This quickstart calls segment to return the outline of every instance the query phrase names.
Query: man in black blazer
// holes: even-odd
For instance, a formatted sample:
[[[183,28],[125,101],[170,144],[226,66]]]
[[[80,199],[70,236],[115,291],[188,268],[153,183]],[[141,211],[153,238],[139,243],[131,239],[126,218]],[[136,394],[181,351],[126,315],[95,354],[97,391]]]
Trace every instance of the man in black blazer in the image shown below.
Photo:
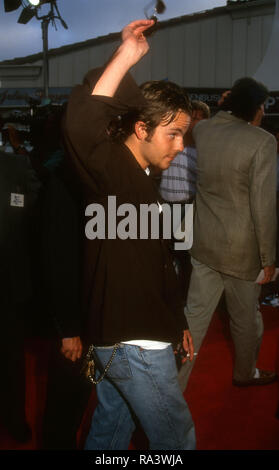
[[[10,154],[0,151],[0,307],[2,332],[0,346],[1,383],[0,392],[0,418],[13,436],[20,441],[25,441],[32,436],[26,421],[25,412],[25,383],[24,360],[24,320],[26,304],[32,293],[30,270],[30,246],[29,231],[31,219],[32,208],[36,200],[40,184],[32,168],[28,156]]]
[[[151,203],[160,219],[161,197],[148,174],[149,164],[165,170],[178,152],[183,150],[183,137],[190,122],[191,108],[188,99],[178,86],[169,82],[148,82],[139,89],[127,71],[148,52],[149,46],[143,34],[153,24],[152,20],[139,20],[129,24],[122,30],[122,43],[104,69],[91,72],[86,76],[83,85],[75,87],[68,103],[64,137],[67,150],[81,182],[86,206],[85,216],[93,216],[92,211],[104,215],[97,228],[97,238],[93,228],[94,218],[86,223],[83,303],[88,314],[87,337],[93,347],[97,369],[102,373],[98,376],[97,391],[98,401],[85,447],[91,450],[127,450],[138,419],[148,437],[150,449],[195,449],[195,433],[192,419],[177,382],[177,374],[172,346],[193,358],[193,346],[184,313],[168,241],[162,235],[152,238],[150,231],[143,235],[136,227],[134,234],[121,233],[123,220],[119,224],[120,231],[114,232],[114,217],[111,213],[111,202],[119,210],[118,215],[127,207],[134,209],[133,224],[138,222],[139,211]]]

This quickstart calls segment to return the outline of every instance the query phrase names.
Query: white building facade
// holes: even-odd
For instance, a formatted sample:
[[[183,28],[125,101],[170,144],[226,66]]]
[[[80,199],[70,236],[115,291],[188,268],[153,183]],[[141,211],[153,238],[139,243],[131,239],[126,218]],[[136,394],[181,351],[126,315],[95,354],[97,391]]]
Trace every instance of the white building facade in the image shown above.
[[[271,40],[279,0],[244,0],[228,2],[227,6],[177,18],[160,23],[157,31],[150,39],[150,51],[144,59],[134,67],[132,72],[137,82],[141,83],[147,80],[156,80],[165,79],[173,81],[184,87],[196,97],[201,97],[212,106],[222,91],[231,87],[235,80],[244,76],[255,76],[264,62]],[[120,34],[116,33],[110,35],[55,49],[49,51],[49,77],[50,97],[55,101],[64,101],[73,86],[80,83],[88,70],[104,64],[119,44]],[[0,106],[6,107],[26,104],[27,96],[41,96],[43,88],[42,53],[36,55],[0,62]],[[270,101],[269,111],[277,115],[276,96],[274,101]],[[271,68],[265,72],[274,77],[273,66],[267,64],[265,68]],[[279,83],[272,83],[272,92],[279,92]],[[279,62],[277,57],[273,60]]]

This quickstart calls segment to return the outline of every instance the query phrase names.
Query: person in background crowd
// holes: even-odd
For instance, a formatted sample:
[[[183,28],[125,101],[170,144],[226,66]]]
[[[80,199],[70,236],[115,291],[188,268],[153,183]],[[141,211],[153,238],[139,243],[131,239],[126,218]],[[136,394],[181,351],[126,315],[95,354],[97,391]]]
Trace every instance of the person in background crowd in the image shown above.
[[[191,101],[192,109],[191,123],[184,137],[184,150],[175,157],[168,169],[164,170],[161,175],[160,188],[161,195],[165,201],[171,204],[176,203],[181,203],[181,218],[183,219],[185,212],[185,204],[190,204],[194,201],[196,190],[196,164],[197,154],[193,137],[193,130],[195,126],[199,121],[210,117],[210,110],[205,102],[195,100]],[[179,251],[174,250],[173,254],[183,297],[186,301],[190,278],[192,268],[189,253],[183,250]]]
[[[34,205],[37,199],[40,183],[30,164],[28,157],[21,155],[16,155],[0,151],[0,301],[1,323],[0,360],[1,376],[0,399],[0,419],[15,439],[23,443],[31,438],[31,430],[26,420],[25,407],[25,374],[24,347],[25,329],[28,313],[27,303],[32,295],[32,286],[30,260],[31,256],[30,229],[32,221],[31,217]]]
[[[194,223],[194,240],[191,252],[193,268],[187,300],[186,314],[192,334],[196,351],[199,350],[220,297],[224,291],[228,310],[230,317],[230,326],[235,348],[235,357],[233,375],[233,384],[239,386],[268,384],[276,379],[276,373],[255,368],[263,332],[262,316],[257,306],[261,286],[255,281],[262,268],[264,275],[260,284],[268,283],[272,279],[275,269],[276,217],[276,146],[274,137],[262,129],[250,124],[259,114],[263,115],[264,102],[268,95],[266,88],[261,84],[250,78],[244,78],[237,81],[222,103],[221,110],[212,118],[206,121],[202,121],[193,129],[198,154],[197,163],[198,170],[196,204]],[[193,364],[185,364],[180,371],[179,377],[182,388],[186,387]]]
[[[81,338],[83,334],[84,322],[80,295],[81,281],[81,268],[82,248],[81,243],[82,203],[76,180],[67,164],[61,137],[61,127],[66,105],[62,107],[45,106],[41,115],[35,117],[31,124],[31,139],[33,146],[31,153],[26,150],[21,134],[11,125],[7,126],[10,143],[19,156],[29,155],[33,166],[41,182],[40,195],[32,221],[32,273],[33,295],[30,305],[30,311],[33,312],[32,335],[47,337],[50,341],[50,349],[46,401],[43,419],[42,442],[42,449],[77,449],[76,435],[89,399],[90,385],[81,373],[83,344]]]
[[[160,191],[161,195],[166,202],[174,203],[189,204],[193,202],[196,190],[196,160],[197,156],[196,151],[195,144],[192,133],[195,126],[200,120],[210,118],[210,110],[206,103],[200,101],[194,100],[191,102],[192,110],[191,123],[184,137],[184,148],[182,152],[177,155],[170,165],[169,168],[163,171],[161,176]]]

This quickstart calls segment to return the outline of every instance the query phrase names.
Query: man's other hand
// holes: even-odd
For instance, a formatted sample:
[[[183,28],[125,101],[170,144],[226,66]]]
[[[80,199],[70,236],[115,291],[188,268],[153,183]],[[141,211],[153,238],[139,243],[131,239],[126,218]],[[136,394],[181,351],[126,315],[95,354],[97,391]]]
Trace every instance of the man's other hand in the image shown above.
[[[67,338],[63,338],[62,341],[61,353],[68,359],[74,362],[81,357],[82,353],[82,344],[79,336],[77,337]]]
[[[262,281],[259,282],[259,284],[265,284],[270,283],[275,273],[275,264],[274,264],[270,266],[265,266],[263,269],[264,273],[264,277]]]
[[[192,362],[194,355],[194,347],[193,343],[192,336],[189,330],[184,330],[183,339],[183,348],[185,352],[185,357],[183,357],[182,362],[183,363],[185,363],[189,357],[190,362],[191,360]]]

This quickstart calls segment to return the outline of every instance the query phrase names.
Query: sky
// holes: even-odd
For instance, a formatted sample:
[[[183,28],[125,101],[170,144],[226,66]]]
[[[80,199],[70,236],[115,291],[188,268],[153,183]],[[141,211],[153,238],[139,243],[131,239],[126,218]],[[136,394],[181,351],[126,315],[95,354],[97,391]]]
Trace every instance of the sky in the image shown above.
[[[144,8],[151,3],[150,0],[57,0],[57,5],[64,20],[68,26],[68,30],[64,29],[61,23],[57,21],[57,31],[51,24],[49,28],[49,49],[90,39],[96,37],[119,31],[132,20],[144,18]],[[17,57],[22,57],[42,51],[42,43],[41,22],[34,18],[25,25],[17,23],[22,9],[6,13],[4,9],[4,0],[0,0],[0,61]],[[167,9],[164,14],[159,15],[159,20],[163,20],[226,5],[226,0],[164,0]],[[46,14],[50,8],[46,4],[41,9],[41,14]],[[152,13],[152,7],[147,11]]]

